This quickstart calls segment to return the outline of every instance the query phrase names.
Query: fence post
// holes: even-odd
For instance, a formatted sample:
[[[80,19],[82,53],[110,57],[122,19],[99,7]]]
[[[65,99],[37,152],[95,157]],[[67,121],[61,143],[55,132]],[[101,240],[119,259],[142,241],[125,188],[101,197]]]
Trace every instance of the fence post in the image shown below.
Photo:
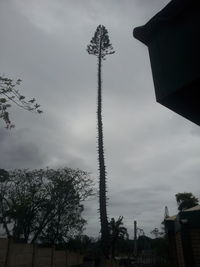
[[[36,249],[36,245],[37,244],[33,243],[33,247],[32,258],[32,262],[31,267],[34,267],[35,265],[35,259]]]
[[[9,260],[10,254],[10,248],[13,241],[12,237],[9,237],[8,240],[7,248],[6,253],[6,255],[4,267],[8,267]]]
[[[55,245],[52,245],[51,250],[51,267],[55,266],[54,265],[54,257]]]
[[[68,250],[66,250],[66,267],[68,267]]]

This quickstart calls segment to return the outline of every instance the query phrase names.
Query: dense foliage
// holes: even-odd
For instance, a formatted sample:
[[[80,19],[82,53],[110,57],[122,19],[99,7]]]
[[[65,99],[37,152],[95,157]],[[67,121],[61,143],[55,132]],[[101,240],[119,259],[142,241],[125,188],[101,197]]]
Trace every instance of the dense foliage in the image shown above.
[[[25,242],[32,242],[39,241],[44,243],[55,244],[64,242],[82,232],[86,222],[82,217],[83,206],[82,201],[92,194],[92,182],[87,172],[66,168],[58,169],[43,169],[30,171],[28,170],[16,170],[8,172],[4,170],[0,170],[0,223],[2,227],[2,233],[8,237],[13,236],[15,240],[22,240]]]
[[[109,223],[110,240],[111,246],[111,257],[113,258],[115,257],[116,247],[117,243],[121,240],[128,239],[128,234],[127,230],[123,225],[123,216],[118,216],[120,217],[116,220],[113,218],[112,217]]]
[[[197,205],[198,205],[198,198],[197,198],[191,193],[183,192],[185,193],[178,193],[175,195],[178,207],[179,212],[180,211],[191,208]]]

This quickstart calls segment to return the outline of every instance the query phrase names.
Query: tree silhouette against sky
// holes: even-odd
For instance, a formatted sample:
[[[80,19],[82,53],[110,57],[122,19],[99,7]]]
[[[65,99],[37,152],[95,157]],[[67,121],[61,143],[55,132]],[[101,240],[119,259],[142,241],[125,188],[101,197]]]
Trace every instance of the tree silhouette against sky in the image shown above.
[[[191,208],[199,204],[198,198],[197,198],[190,192],[184,192],[182,193],[178,193],[175,195],[178,207],[178,210],[181,211]]]
[[[118,216],[120,217],[116,220],[113,218],[112,217],[109,223],[109,228],[111,244],[111,256],[114,260],[115,255],[117,242],[121,239],[122,240],[129,237],[127,230],[123,225],[123,216]]]
[[[23,109],[32,112],[41,113],[43,112],[39,109],[40,105],[36,102],[35,98],[29,99],[29,100],[16,89],[17,88],[15,87],[20,85],[22,80],[20,79],[19,79],[15,82],[13,79],[5,77],[0,75],[0,120],[2,119],[6,124],[6,128],[10,129],[14,127],[14,124],[12,124],[10,119],[9,112],[8,110],[12,107],[12,103],[19,107]]]
[[[94,35],[90,42],[90,43],[87,47],[87,52],[92,55],[96,56],[98,61],[98,87],[97,110],[97,114],[98,136],[98,151],[99,173],[100,174],[99,181],[99,208],[100,212],[101,234],[101,239],[103,252],[105,257],[108,258],[109,256],[109,231],[107,213],[107,209],[106,186],[106,171],[104,155],[103,133],[102,112],[102,71],[101,73],[102,67],[102,60],[105,60],[107,56],[115,53],[109,39],[108,32],[104,25],[99,25],[96,30]]]

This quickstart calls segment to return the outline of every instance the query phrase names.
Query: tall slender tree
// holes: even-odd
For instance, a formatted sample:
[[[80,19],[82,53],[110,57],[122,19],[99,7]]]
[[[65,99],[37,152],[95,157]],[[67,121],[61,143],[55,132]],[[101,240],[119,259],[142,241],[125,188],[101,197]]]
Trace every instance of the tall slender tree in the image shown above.
[[[102,60],[105,60],[107,56],[115,53],[109,39],[108,32],[104,25],[99,25],[96,30],[94,35],[90,42],[90,43],[87,47],[87,51],[88,53],[97,57],[98,65],[98,78],[97,111],[97,115],[98,137],[98,151],[99,173],[99,209],[100,213],[101,233],[101,238],[103,251],[106,258],[110,257],[109,256],[109,231],[107,213],[106,182],[106,171],[104,155],[103,133],[102,112],[102,71],[101,73],[102,67]]]

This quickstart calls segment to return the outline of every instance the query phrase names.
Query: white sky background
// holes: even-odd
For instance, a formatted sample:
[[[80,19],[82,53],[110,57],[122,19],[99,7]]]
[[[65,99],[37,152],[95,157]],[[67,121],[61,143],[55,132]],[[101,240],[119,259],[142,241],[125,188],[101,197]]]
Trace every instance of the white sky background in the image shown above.
[[[10,131],[4,129],[4,124],[0,121],[0,168],[10,169],[19,168],[32,168],[67,166],[75,168],[81,168],[92,173],[92,177],[98,182],[96,142],[96,122],[97,66],[95,57],[87,54],[86,49],[99,23],[105,25],[116,53],[107,58],[103,65],[103,110],[106,163],[108,174],[109,217],[124,216],[124,223],[132,238],[133,234],[133,220],[137,220],[139,227],[144,229],[147,235],[154,227],[159,227],[164,215],[164,207],[168,206],[171,216],[176,212],[175,194],[179,192],[190,191],[199,197],[200,146],[200,128],[194,124],[156,103],[150,65],[147,48],[141,43],[133,38],[132,33],[134,27],[144,24],[170,1],[163,0],[29,0],[0,0],[0,73],[10,77],[22,79],[21,93],[29,97],[35,97],[41,105],[44,111],[44,115],[34,115],[13,107],[11,117],[17,127]],[[84,216],[88,222],[86,233],[95,236],[99,235],[98,208],[98,198],[87,202]]]

